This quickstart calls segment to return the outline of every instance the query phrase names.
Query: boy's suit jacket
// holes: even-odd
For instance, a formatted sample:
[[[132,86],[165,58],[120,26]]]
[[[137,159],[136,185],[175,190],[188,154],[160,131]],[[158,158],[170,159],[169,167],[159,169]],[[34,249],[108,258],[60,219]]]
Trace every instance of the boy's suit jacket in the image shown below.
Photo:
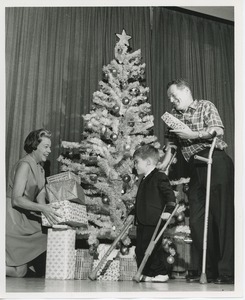
[[[136,217],[136,224],[139,223],[145,225],[156,225],[160,217],[166,203],[169,202],[176,202],[175,196],[173,190],[171,186],[168,178],[166,174],[161,172],[156,168],[144,179],[142,179],[139,185],[136,197],[135,211]]]

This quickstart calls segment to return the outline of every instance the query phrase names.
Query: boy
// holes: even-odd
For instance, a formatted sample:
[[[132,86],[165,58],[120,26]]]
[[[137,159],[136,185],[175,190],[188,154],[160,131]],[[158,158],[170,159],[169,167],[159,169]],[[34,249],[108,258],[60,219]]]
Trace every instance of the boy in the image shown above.
[[[167,202],[176,202],[175,196],[167,176],[156,168],[159,160],[159,151],[151,145],[143,145],[134,152],[133,158],[138,175],[144,175],[139,185],[136,197],[135,210],[135,220],[137,228],[136,245],[136,249],[135,249],[137,265],[139,267],[142,261],[155,229],[163,210]],[[168,275],[166,259],[166,254],[161,246],[161,238],[157,243],[143,270],[142,274],[141,281],[165,282],[169,279]]]

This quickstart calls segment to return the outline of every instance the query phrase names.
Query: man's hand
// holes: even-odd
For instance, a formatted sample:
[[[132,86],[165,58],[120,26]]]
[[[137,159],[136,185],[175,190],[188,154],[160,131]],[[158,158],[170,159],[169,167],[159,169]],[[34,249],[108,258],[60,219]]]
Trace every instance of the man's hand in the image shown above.
[[[186,129],[171,129],[170,131],[171,133],[175,133],[177,135],[182,139],[196,139],[198,136],[197,132],[192,131],[189,127],[184,128]]]

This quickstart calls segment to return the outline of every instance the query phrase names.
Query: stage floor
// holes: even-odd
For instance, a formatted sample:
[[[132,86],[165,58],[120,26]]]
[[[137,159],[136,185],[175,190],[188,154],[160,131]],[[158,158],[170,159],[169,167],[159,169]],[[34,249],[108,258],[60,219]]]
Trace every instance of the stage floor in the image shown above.
[[[26,299],[31,298],[83,298],[132,298],[166,298],[201,298],[205,297],[218,298],[234,298],[239,296],[236,292],[236,285],[219,285],[211,283],[206,284],[194,283],[186,283],[185,279],[171,279],[166,283],[137,283],[133,281],[101,281],[81,280],[53,280],[41,278],[6,278],[6,293],[5,298],[22,298]]]

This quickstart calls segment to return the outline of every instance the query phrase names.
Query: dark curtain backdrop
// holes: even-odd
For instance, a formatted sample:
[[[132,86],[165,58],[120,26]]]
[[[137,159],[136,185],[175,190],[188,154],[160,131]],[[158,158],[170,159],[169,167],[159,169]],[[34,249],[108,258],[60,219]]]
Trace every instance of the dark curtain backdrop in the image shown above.
[[[83,128],[82,114],[89,113],[93,92],[98,91],[98,83],[102,78],[102,66],[110,63],[114,56],[114,48],[117,40],[116,33],[121,33],[124,28],[131,37],[130,45],[134,51],[140,49],[142,53],[142,62],[146,62],[146,85],[150,87],[149,101],[152,105],[152,112],[155,117],[155,132],[163,146],[164,140],[164,127],[160,117],[162,113],[170,108],[166,95],[166,83],[176,77],[183,77],[193,82],[194,96],[213,101],[218,108],[226,128],[226,140],[229,144],[228,153],[234,158],[234,26],[161,7],[44,7],[6,8],[6,177],[15,162],[24,155],[23,144],[25,138],[30,131],[43,127],[52,131],[52,152],[50,158],[51,174],[59,173],[59,166],[56,160],[61,152],[60,142],[64,140],[80,142]]]

